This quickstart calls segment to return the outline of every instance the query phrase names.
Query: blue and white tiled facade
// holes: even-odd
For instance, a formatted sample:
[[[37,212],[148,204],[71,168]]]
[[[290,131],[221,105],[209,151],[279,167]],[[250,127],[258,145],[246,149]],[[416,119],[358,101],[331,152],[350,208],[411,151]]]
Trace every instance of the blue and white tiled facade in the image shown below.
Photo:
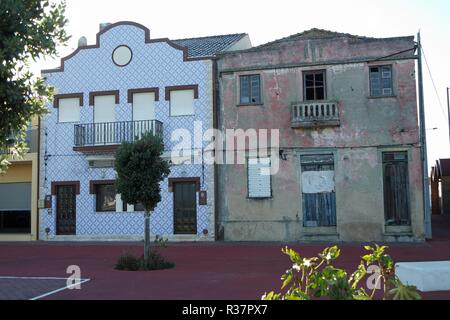
[[[119,90],[119,103],[115,106],[116,121],[132,121],[132,104],[128,102],[127,95],[128,89],[159,87],[159,101],[155,101],[155,119],[163,122],[163,137],[166,152],[170,152],[174,144],[171,140],[172,131],[179,128],[185,128],[193,133],[194,121],[201,121],[204,131],[213,127],[213,106],[212,59],[184,59],[184,52],[168,41],[146,42],[146,29],[134,24],[118,24],[99,34],[98,47],[84,48],[65,61],[61,70],[45,73],[47,84],[54,86],[57,94],[83,93],[83,104],[80,108],[80,124],[93,123],[94,108],[89,105],[89,92]],[[115,180],[115,172],[113,168],[89,168],[86,154],[74,150],[74,123],[58,123],[58,109],[49,104],[48,109],[49,113],[43,119],[42,128],[40,186],[40,196],[51,195],[51,183],[55,181],[80,181],[80,192],[76,197],[76,238],[111,238],[142,238],[144,229],[143,212],[95,212],[95,195],[89,192],[90,180]],[[214,169],[212,165],[190,164],[172,166],[169,177],[200,177],[200,190],[207,191],[208,200],[206,205],[199,205],[197,191],[197,235],[187,240],[214,240]],[[168,179],[161,183],[162,199],[151,217],[151,233],[174,240],[173,193],[168,191]],[[165,98],[165,86],[198,85],[198,97],[195,101],[194,108],[195,115],[171,117],[169,113],[169,102]],[[52,195],[52,209],[40,209],[40,239],[47,239],[45,229],[50,228],[48,239],[59,239],[55,237],[56,221],[56,198]],[[111,59],[114,48],[126,44],[133,52],[132,61],[126,67],[118,67]],[[209,231],[206,236],[202,233],[205,229]],[[208,142],[202,142],[204,148]]]

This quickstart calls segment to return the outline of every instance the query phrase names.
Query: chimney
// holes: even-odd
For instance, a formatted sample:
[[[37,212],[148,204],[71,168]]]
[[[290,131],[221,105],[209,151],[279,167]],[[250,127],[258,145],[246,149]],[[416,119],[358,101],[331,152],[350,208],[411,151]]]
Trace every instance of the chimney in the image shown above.
[[[108,22],[106,23],[100,23],[99,28],[100,32],[101,31],[107,27],[108,26],[112,24]]]
[[[83,47],[87,46],[87,38],[83,36],[79,38],[78,43],[78,47]]]

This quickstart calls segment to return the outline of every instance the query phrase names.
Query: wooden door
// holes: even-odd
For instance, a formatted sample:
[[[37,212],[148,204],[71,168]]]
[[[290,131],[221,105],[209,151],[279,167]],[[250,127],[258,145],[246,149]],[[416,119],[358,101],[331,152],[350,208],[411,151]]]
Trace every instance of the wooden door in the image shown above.
[[[384,180],[383,178],[384,194],[385,220],[387,225],[406,225],[410,224],[410,209],[408,191],[408,167],[407,152],[387,152],[383,154],[383,170]]]
[[[174,234],[196,234],[197,232],[196,192],[196,182],[177,182],[173,184],[174,204]]]
[[[322,154],[318,155],[305,155],[301,156],[302,184],[302,197],[303,219],[303,223],[305,227],[313,227],[336,226],[336,201],[334,181],[334,158],[333,154]]]

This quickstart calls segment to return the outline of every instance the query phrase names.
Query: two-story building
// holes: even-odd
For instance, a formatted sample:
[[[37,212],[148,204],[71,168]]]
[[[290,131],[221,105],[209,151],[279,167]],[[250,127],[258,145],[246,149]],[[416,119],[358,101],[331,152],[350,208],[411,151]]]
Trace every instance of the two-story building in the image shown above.
[[[424,228],[420,149],[416,98],[415,57],[416,44],[413,37],[402,37],[378,39],[313,29],[249,49],[221,54],[218,66],[220,82],[219,126],[222,130],[231,129],[279,130],[279,145],[276,150],[279,161],[279,172],[267,178],[260,173],[266,162],[248,155],[246,164],[225,165],[219,167],[218,181],[221,198],[216,200],[220,211],[218,222],[225,240],[257,240],[390,241],[424,240]],[[271,148],[267,151],[272,157],[275,149]]]
[[[198,161],[189,161],[195,156],[202,156],[206,141],[191,147],[189,155],[183,154],[177,162],[171,155],[172,148],[178,143],[171,138],[175,129],[184,129],[192,133],[195,125],[200,126],[202,132],[215,126],[215,93],[214,58],[217,53],[229,50],[248,48],[250,44],[247,34],[238,34],[178,40],[152,39],[147,28],[134,22],[120,22],[113,24],[102,24],[94,45],[87,45],[85,39],[80,39],[79,46],[72,54],[62,59],[60,68],[43,71],[47,83],[55,88],[57,93],[52,104],[48,106],[49,113],[42,122],[40,190],[41,198],[46,200],[44,209],[40,213],[40,239],[141,239],[144,231],[142,208],[124,203],[113,187],[116,176],[113,166],[115,152],[122,141],[131,141],[146,131],[162,136],[165,148],[165,155],[172,163],[170,176],[161,184],[162,198],[151,218],[151,236],[159,235],[174,240],[213,240],[215,235],[215,192],[214,165]]]
[[[26,140],[28,151],[23,158],[10,156],[9,160],[11,164],[6,172],[0,174],[0,241],[24,241],[37,240],[38,236],[38,195],[39,151],[39,118],[35,116],[29,124],[26,136]]]

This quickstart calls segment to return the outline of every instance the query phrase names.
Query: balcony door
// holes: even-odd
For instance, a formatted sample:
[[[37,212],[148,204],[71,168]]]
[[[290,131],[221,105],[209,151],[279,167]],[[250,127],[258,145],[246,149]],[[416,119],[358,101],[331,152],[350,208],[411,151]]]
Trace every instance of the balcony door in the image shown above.
[[[133,138],[140,138],[143,133],[150,131],[154,131],[153,125],[153,121],[155,118],[155,92],[144,92],[142,93],[133,93]]]
[[[116,140],[115,137],[114,122],[116,121],[115,114],[115,95],[107,95],[103,96],[94,96],[94,138],[95,144],[101,145],[108,144]]]

